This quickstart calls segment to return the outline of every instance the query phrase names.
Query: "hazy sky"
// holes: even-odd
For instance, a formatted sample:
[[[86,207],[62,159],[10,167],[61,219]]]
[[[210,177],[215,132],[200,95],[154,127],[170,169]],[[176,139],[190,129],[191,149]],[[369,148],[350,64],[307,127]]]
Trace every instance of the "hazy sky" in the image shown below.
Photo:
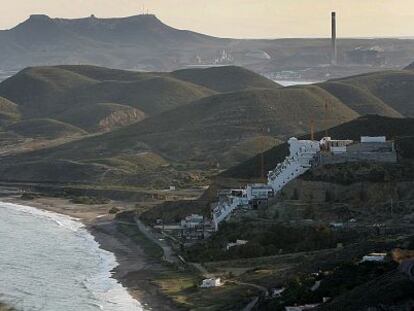
[[[318,37],[329,36],[329,19],[331,10],[336,10],[338,15],[338,30],[339,36],[347,37],[354,36],[414,36],[414,0],[0,0],[2,15],[0,22],[0,29],[7,29],[26,19],[32,13],[42,13],[55,17],[80,17],[94,14],[98,17],[123,16],[134,15],[141,12],[143,5],[167,24],[182,29],[189,29],[208,34],[225,37],[256,37],[260,38],[279,37]]]

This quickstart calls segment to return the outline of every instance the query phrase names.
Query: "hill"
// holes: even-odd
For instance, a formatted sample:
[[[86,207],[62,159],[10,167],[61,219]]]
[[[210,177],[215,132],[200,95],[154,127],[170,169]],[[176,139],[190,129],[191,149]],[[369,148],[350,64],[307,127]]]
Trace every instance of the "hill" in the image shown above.
[[[249,88],[274,88],[280,86],[272,81],[241,67],[231,66],[224,67],[215,67],[204,69],[188,69],[176,71],[172,73],[173,76],[179,79],[201,85],[219,92],[232,92],[242,90]]]
[[[0,95],[19,105],[24,117],[29,117],[50,116],[53,112],[64,110],[64,105],[59,102],[65,95],[68,90],[87,85],[94,85],[95,81],[84,76],[54,67],[37,67],[33,68],[28,68],[23,70],[17,74],[0,83]]]
[[[384,103],[405,117],[414,117],[413,93],[414,85],[414,72],[406,70],[401,70],[397,71],[385,71],[354,76],[333,81],[352,86],[369,93],[379,99]],[[380,111],[385,109],[383,107]]]
[[[363,284],[336,298],[332,302],[323,305],[316,310],[327,311],[334,311],[338,310],[349,311],[361,311],[373,308],[381,307],[381,309],[390,310],[404,310],[410,308],[414,302],[412,294],[414,290],[414,285],[407,276],[397,271],[392,271],[369,282]]]
[[[359,140],[361,136],[374,136],[383,135],[390,139],[394,139],[399,137],[410,136],[414,133],[414,119],[410,118],[403,119],[397,118],[392,118],[368,115],[337,126],[328,130],[328,134],[332,137],[338,139],[348,139]],[[221,175],[221,177],[232,178],[238,178],[247,179],[260,177],[259,161],[261,154],[225,171]],[[264,163],[265,171],[271,170],[288,155],[288,144],[284,143],[264,152]],[[315,134],[316,139],[322,138],[325,134],[323,131]],[[299,137],[302,139],[309,139],[309,135]]]
[[[0,84],[0,95],[18,104],[23,115],[27,118],[52,117],[57,114],[63,113],[67,110],[89,104],[104,103],[114,103],[130,105],[142,110],[146,113],[153,114],[161,112],[209,95],[214,94],[214,92],[201,86],[168,77],[164,74],[158,75],[110,70],[105,68],[85,66],[87,67],[61,66],[63,67],[42,67],[28,68],[11,77]]]
[[[292,136],[301,136],[308,132],[313,120],[315,131],[321,131],[327,128],[332,136],[358,139],[360,135],[376,135],[386,131],[387,137],[392,132],[388,125],[392,120],[404,131],[411,127],[404,125],[412,119],[390,119],[372,116],[358,119],[355,123],[346,123],[367,113],[400,118],[409,110],[410,86],[413,77],[405,71],[396,71],[368,74],[312,85],[283,88],[268,80],[244,69],[229,67],[183,70],[170,73],[153,73],[133,72],[90,66],[59,66],[51,67],[29,68],[0,84],[0,95],[10,96],[26,119],[7,129],[14,132],[16,127],[23,133],[22,127],[27,126],[26,135],[32,130],[32,118],[36,128],[41,128],[39,119],[49,119],[59,120],[90,133],[103,132],[107,133],[79,139],[60,145],[1,159],[3,167],[8,167],[4,175],[16,176],[22,162],[28,170],[33,170],[33,176],[40,176],[44,161],[58,161],[61,168],[69,161],[71,166],[77,163],[82,166],[95,165],[112,173],[105,175],[109,182],[139,181],[164,173],[179,178],[183,172],[195,170],[225,169],[244,161]],[[223,176],[254,177],[259,175],[257,157],[224,173]],[[282,159],[287,151],[287,145],[282,145],[274,152],[266,153],[266,169],[272,169],[276,159]],[[395,98],[400,93],[398,109],[391,108],[385,101],[386,97],[380,88],[386,86]],[[139,155],[145,153],[164,159],[157,165],[149,165],[146,171]],[[101,178],[90,173],[90,179],[101,182]],[[77,183],[76,174],[72,174],[73,181]],[[72,133],[63,129],[60,133]],[[232,81],[232,76],[237,77],[237,81]],[[45,129],[51,125],[48,120]]]
[[[414,70],[414,62],[408,65],[408,66],[403,69],[407,70]]]
[[[91,16],[87,18],[73,19],[51,18],[46,15],[32,15],[25,21],[10,30],[0,31],[0,52],[6,59],[0,59],[0,64],[3,68],[7,65],[16,68],[33,65],[83,63],[94,64],[109,64],[124,68],[142,67],[142,69],[171,69],[177,61],[175,55],[164,52],[170,49],[176,50],[179,55],[188,59],[186,50],[191,48],[198,49],[211,47],[215,49],[226,44],[231,40],[215,38],[189,31],[175,29],[164,24],[155,15],[140,15],[121,18],[98,18]],[[30,53],[26,52],[30,49]]]
[[[31,119],[29,120],[23,120],[15,123],[7,127],[6,130],[27,138],[32,138],[53,139],[70,136],[81,136],[87,133],[81,129],[65,123],[56,120],[50,119]]]
[[[308,87],[303,89],[298,88],[260,89],[214,95],[154,116],[137,123],[107,133],[70,142],[59,146],[18,155],[12,158],[3,158],[2,165],[8,168],[3,177],[11,173],[13,169],[20,170],[16,163],[26,163],[26,170],[33,170],[33,176],[39,176],[43,165],[39,165],[40,162],[50,162],[68,160],[72,164],[88,165],[105,163],[106,169],[118,171],[118,182],[123,178],[129,178],[138,172],[135,168],[138,154],[151,152],[160,156],[173,166],[181,165],[187,169],[203,169],[219,167],[228,167],[239,161],[246,159],[268,148],[294,134],[302,134],[308,131],[310,118],[314,118],[319,129],[323,128],[324,124],[330,126],[350,120],[359,115],[347,107],[323,90],[316,87]],[[328,98],[337,113],[324,121],[324,103]],[[59,181],[60,175],[54,176]],[[141,179],[144,176],[140,170]],[[19,175],[15,172],[14,178]]]
[[[109,131],[119,127],[122,127],[143,120],[146,114],[138,109],[128,106],[110,103],[99,103],[97,104],[91,104],[70,110],[67,111],[56,117],[60,120],[78,127],[90,132],[94,132]]]
[[[286,79],[297,78],[296,73],[300,73],[300,79],[312,81],[320,81],[330,77],[341,77],[369,71],[383,70],[385,66],[391,69],[401,68],[411,62],[414,49],[414,40],[384,39],[340,39],[341,50],[337,54],[343,63],[339,66],[325,66],[330,60],[329,39],[288,39],[268,40],[256,39],[252,40],[217,38],[186,30],[179,30],[165,24],[154,15],[145,14],[119,18],[99,18],[93,15],[89,17],[73,19],[54,18],[44,15],[33,15],[18,25],[10,29],[0,31],[0,68],[9,70],[19,70],[28,66],[38,66],[68,64],[91,64],[122,69],[133,69],[149,71],[169,71],[196,66],[203,67],[229,65],[243,66],[252,70],[271,75],[280,72],[278,76]]]
[[[402,117],[402,114],[398,112],[386,104],[384,102],[369,91],[361,88],[357,86],[343,83],[339,81],[329,81],[324,83],[318,84],[319,86],[327,91],[337,98],[347,106],[361,115],[372,114],[391,117]]]
[[[0,127],[7,126],[7,125],[16,121],[20,118],[20,113],[18,109],[18,106],[5,98],[1,97],[0,98]]]

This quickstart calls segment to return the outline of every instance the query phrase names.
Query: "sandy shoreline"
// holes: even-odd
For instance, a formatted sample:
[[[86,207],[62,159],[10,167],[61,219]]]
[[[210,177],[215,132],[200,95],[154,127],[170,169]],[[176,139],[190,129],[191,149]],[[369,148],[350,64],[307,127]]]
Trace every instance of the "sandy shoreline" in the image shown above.
[[[155,273],[162,268],[162,264],[145,254],[141,247],[119,231],[114,220],[114,216],[108,214],[108,210],[114,205],[122,210],[133,206],[130,203],[116,202],[100,205],[80,205],[72,203],[66,199],[42,197],[31,200],[23,200],[18,197],[1,197],[0,201],[24,205],[73,217],[84,223],[89,232],[95,237],[101,248],[113,253],[117,259],[118,265],[113,271],[113,277],[125,287],[133,298],[139,301],[145,310],[162,310],[171,311],[177,309],[169,298],[164,295],[156,285],[152,282],[152,278]]]

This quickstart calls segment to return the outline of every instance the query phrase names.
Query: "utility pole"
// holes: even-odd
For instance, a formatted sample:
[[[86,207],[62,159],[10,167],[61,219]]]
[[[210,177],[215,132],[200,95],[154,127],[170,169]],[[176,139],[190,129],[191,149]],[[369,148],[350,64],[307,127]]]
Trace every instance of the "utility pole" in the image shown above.
[[[324,105],[325,113],[325,118],[324,116],[325,120],[324,119],[325,126],[325,137],[328,137],[328,101],[326,101]]]
[[[311,139],[313,142],[314,138],[314,129],[315,123],[313,119],[311,119],[310,122],[310,133]]]

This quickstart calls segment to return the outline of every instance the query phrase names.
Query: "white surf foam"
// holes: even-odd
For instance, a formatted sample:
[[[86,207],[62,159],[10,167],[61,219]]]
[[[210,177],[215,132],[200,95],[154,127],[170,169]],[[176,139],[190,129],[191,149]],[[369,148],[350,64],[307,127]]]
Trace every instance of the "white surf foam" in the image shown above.
[[[101,249],[99,243],[95,241],[94,237],[87,231],[84,225],[75,218],[68,216],[23,205],[11,203],[6,203],[0,202],[0,208],[9,209],[15,212],[29,214],[35,217],[53,221],[56,225],[70,231],[78,237],[82,242],[82,246],[99,259],[97,263],[99,272],[92,275],[81,281],[79,286],[84,286],[90,293],[94,297],[89,304],[101,310],[116,311],[140,311],[144,309],[139,302],[132,298],[126,289],[112,277],[111,271],[119,265],[114,254],[105,250]],[[23,300],[24,297],[17,297]]]

